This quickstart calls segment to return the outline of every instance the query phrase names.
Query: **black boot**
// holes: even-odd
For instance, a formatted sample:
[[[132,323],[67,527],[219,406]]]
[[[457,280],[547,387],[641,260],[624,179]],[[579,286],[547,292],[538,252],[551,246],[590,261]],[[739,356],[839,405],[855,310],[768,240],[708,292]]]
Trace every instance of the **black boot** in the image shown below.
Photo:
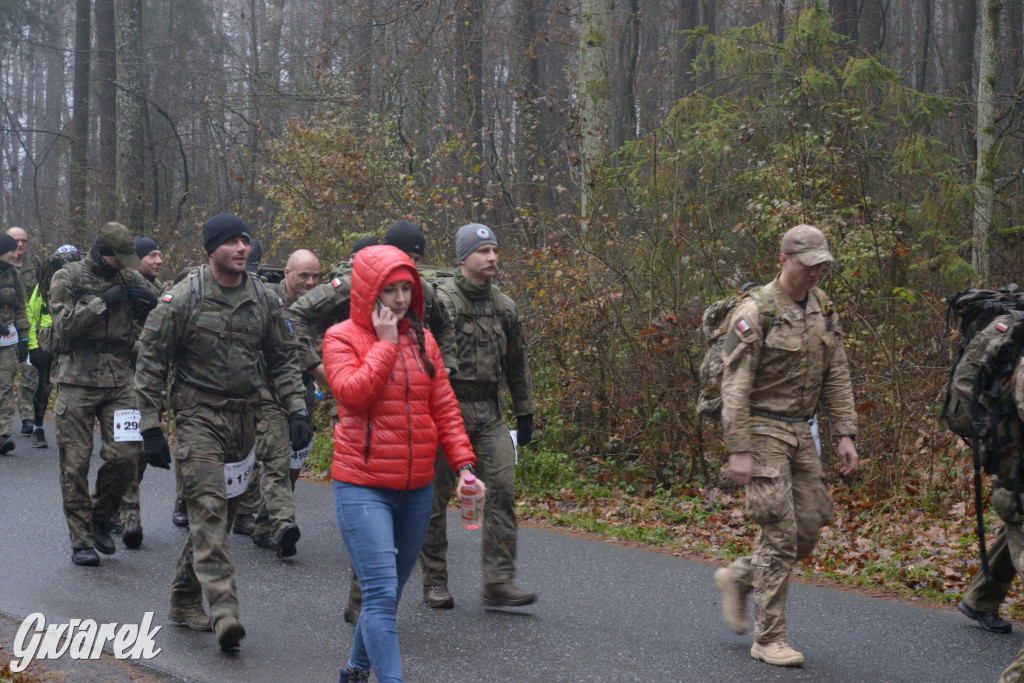
[[[188,517],[186,504],[184,500],[180,498],[176,498],[174,509],[172,515],[172,523],[177,527],[182,528],[188,526]]]
[[[106,523],[93,520],[93,526],[94,541],[93,542],[95,549],[104,554],[110,555],[116,553],[116,546],[110,534]]]

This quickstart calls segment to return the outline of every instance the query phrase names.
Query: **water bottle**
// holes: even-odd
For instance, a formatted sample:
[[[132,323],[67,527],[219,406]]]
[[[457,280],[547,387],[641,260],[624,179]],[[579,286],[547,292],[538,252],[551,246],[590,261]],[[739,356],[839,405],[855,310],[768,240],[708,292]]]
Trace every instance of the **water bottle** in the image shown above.
[[[475,530],[481,527],[480,512],[478,505],[479,495],[479,488],[476,482],[476,477],[472,474],[467,474],[465,478],[465,485],[462,493],[459,497],[461,507],[462,523],[463,527],[468,530]]]

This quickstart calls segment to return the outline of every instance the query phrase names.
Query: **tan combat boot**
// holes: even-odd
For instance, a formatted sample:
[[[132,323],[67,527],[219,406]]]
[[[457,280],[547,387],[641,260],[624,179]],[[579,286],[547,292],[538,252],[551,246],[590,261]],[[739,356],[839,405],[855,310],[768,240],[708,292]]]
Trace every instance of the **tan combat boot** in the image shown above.
[[[726,566],[715,571],[714,576],[715,584],[722,596],[722,608],[723,618],[729,627],[736,633],[741,635],[747,632],[749,625],[746,607],[746,598],[749,591],[744,591],[737,585],[732,570]]]
[[[172,605],[169,610],[168,617],[173,622],[187,625],[190,629],[200,631],[207,631],[211,630],[211,624],[208,616],[201,605],[191,604],[186,605]]]
[[[752,658],[765,662],[772,665],[790,667],[801,666],[804,662],[804,656],[799,652],[790,647],[785,641],[776,641],[771,643],[763,644],[755,642],[751,649],[750,653]]]

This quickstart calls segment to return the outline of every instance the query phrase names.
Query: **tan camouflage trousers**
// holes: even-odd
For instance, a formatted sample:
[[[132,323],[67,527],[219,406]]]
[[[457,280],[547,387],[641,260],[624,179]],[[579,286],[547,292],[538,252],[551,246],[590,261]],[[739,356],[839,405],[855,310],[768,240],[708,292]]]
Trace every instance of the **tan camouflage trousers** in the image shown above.
[[[794,566],[813,551],[821,528],[832,521],[832,500],[807,423],[797,423],[789,430],[781,429],[776,436],[756,435],[752,482],[746,486],[746,508],[748,516],[761,527],[751,556],[739,558],[730,565],[741,591],[754,591],[755,613],[755,641],[763,644],[786,639],[786,601],[791,571]]]
[[[986,549],[992,576],[992,581],[986,579],[983,571],[978,571],[974,576],[964,596],[965,604],[975,610],[987,613],[997,613],[1011,588],[1017,572],[1011,557],[1007,540],[1006,528],[1002,526],[997,533],[993,543]]]
[[[993,507],[1004,524],[993,547],[992,557],[996,557],[996,546],[1000,537],[1005,537],[1006,553],[1017,572],[1024,576],[1024,515],[1017,513],[1015,495],[1012,490],[997,485],[993,487],[992,500]],[[1021,648],[1012,664],[1004,671],[999,679],[999,683],[1016,683],[1024,681],[1024,647]],[[996,578],[995,569],[993,561],[993,578]],[[972,582],[972,588],[977,578]]]
[[[294,497],[294,487],[301,470],[290,470],[291,451],[288,418],[283,409],[276,403],[265,401],[261,404],[263,418],[257,424],[256,450],[260,476],[255,476],[239,504],[238,514],[252,514],[256,516],[255,534],[274,534],[285,525],[296,522],[296,511]]]
[[[515,578],[517,539],[518,530],[515,506],[515,451],[507,425],[497,403],[492,401],[460,402],[465,427],[477,457],[476,475],[488,486],[482,528],[483,542],[482,547],[484,585],[513,582]],[[446,511],[456,484],[456,476],[444,456],[440,455],[437,459],[433,503],[429,526],[419,561],[424,586],[447,584],[448,580],[446,557],[447,546]]]
[[[20,375],[18,383],[19,389],[19,414],[22,420],[27,422],[34,423],[34,398],[38,385],[39,376],[36,368],[27,362],[20,363]]]
[[[240,497],[227,498],[224,464],[244,460],[254,446],[258,410],[255,406],[241,412],[230,412],[220,408],[199,404],[175,410],[175,418],[177,442],[173,454],[178,495],[186,502],[189,521],[189,533],[178,560],[171,593],[171,604],[179,606],[202,603],[204,593],[210,606],[209,614],[213,625],[224,616],[239,616],[235,571],[229,547],[229,534]]]
[[[54,408],[64,513],[69,527],[72,548],[93,548],[92,521],[94,517],[105,522],[118,510],[123,493],[137,477],[137,464],[141,454],[141,441],[114,442],[114,410],[136,409],[135,391],[132,385],[106,388],[59,384]],[[101,443],[100,452],[103,463],[98,470],[94,493],[90,498],[88,478],[93,446],[94,425],[97,419],[100,424]]]
[[[129,486],[126,490],[121,502],[119,509],[119,516],[122,524],[126,524],[130,521],[135,521],[141,523],[140,500],[140,485],[148,464],[144,457],[140,454],[137,470],[137,477]]]
[[[5,347],[0,347],[0,436],[10,436],[14,434],[13,427],[14,415],[16,407],[15,384],[15,379],[18,370],[17,345]]]

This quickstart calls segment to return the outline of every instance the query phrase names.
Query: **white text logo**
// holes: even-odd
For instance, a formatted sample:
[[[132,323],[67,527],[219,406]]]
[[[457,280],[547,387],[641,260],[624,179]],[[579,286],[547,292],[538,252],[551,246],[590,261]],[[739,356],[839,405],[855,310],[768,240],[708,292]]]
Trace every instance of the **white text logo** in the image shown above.
[[[46,624],[43,613],[33,613],[24,620],[17,633],[13,646],[14,655],[20,659],[11,661],[10,670],[15,673],[23,672],[32,660],[58,659],[66,655],[78,660],[89,659],[97,660],[105,644],[109,643],[117,659],[151,659],[162,651],[155,646],[153,638],[162,627],[152,627],[153,612],[145,612],[141,625],[123,623],[119,629],[116,623],[98,624],[93,620],[72,619],[69,624]]]

